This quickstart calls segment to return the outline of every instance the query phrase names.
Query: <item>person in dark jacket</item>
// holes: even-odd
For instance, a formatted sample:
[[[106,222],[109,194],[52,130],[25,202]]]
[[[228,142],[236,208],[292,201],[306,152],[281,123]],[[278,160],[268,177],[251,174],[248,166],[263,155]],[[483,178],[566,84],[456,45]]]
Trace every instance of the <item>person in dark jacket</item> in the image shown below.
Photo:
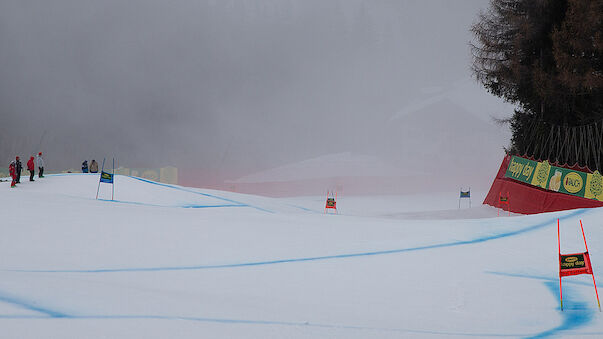
[[[35,157],[31,156],[27,163],[27,167],[30,174],[30,178],[29,181],[36,181],[33,179],[35,172],[35,167],[34,158]]]
[[[22,170],[22,164],[19,156],[16,156],[15,171],[16,169],[16,182],[17,184],[20,183],[20,178]]]
[[[82,173],[88,173],[88,164],[87,160],[84,160],[83,164],[82,162]]]
[[[90,165],[89,169],[90,173],[98,173],[98,163],[93,159]]]
[[[16,170],[15,161],[11,161],[10,165],[9,166],[9,172],[12,179],[11,186],[11,188],[14,188],[16,185]]]

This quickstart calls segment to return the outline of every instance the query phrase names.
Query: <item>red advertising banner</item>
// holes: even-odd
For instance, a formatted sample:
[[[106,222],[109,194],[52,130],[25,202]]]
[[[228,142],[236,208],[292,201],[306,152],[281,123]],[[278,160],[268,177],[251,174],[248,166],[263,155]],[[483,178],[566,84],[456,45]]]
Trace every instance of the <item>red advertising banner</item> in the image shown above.
[[[546,189],[523,182],[512,178],[504,177],[510,165],[512,156],[506,156],[503,160],[497,174],[483,203],[498,208],[506,209],[508,206],[511,212],[526,214],[542,213],[580,208],[586,208],[603,207],[603,201],[567,194]],[[510,205],[500,205],[500,196],[507,196],[509,193],[512,198]]]
[[[560,266],[560,277],[569,276],[583,274],[593,274],[592,267],[590,262],[590,258],[588,252],[572,254],[559,254]]]

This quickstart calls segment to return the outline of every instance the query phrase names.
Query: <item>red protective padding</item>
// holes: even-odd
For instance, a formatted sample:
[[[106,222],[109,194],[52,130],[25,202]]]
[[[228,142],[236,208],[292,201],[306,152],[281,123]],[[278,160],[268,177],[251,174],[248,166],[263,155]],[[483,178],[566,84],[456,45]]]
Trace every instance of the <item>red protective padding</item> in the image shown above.
[[[336,201],[334,200],[331,201],[327,200],[325,208],[337,209],[336,208]]]
[[[483,203],[488,205],[506,210],[510,210],[515,213],[531,214],[567,210],[579,208],[586,208],[603,207],[603,202],[595,200],[549,191],[504,177],[512,156],[505,156],[488,194]],[[500,205],[499,200],[500,194],[508,194],[511,196],[512,202],[508,205]]]
[[[560,277],[576,275],[583,274],[593,274],[592,267],[590,259],[588,252],[583,253],[567,254],[561,254],[559,264],[560,264],[559,269],[559,273]],[[582,255],[584,259],[584,267],[578,268],[569,268],[562,269],[562,257],[576,256],[577,255]]]

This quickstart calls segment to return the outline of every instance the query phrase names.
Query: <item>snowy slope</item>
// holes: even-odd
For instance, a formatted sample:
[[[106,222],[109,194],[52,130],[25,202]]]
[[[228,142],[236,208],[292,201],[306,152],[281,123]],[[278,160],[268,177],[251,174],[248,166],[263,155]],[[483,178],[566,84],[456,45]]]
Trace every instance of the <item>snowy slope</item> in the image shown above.
[[[583,219],[597,280],[603,267],[602,209],[580,210],[529,216],[496,217],[496,209],[480,206],[458,211],[456,196],[344,197],[339,198],[340,215],[324,215],[322,197],[278,199],[161,184],[117,175],[114,202],[95,199],[98,175],[71,174],[51,176],[10,189],[7,183],[0,183],[0,205],[4,211],[0,228],[0,326],[2,338],[284,338],[519,337],[603,337],[603,321],[597,307],[590,275],[564,278],[564,312],[559,309],[557,259],[556,218],[562,218],[562,253],[584,251],[578,220]],[[102,184],[99,197],[110,198],[111,185]]]

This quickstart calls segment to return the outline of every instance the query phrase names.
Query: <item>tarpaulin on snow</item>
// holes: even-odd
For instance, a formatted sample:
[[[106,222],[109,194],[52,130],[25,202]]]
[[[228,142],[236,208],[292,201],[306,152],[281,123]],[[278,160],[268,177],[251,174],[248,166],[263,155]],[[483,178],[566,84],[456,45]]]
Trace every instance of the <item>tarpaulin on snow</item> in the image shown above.
[[[595,200],[548,190],[517,180],[505,176],[513,156],[506,156],[503,160],[501,165],[488,194],[483,203],[516,213],[531,214],[581,208],[603,207],[603,202]],[[508,195],[508,204],[500,204],[499,199],[501,195],[507,197]],[[578,171],[583,169],[575,166],[570,167],[566,165],[561,167],[569,168]]]

